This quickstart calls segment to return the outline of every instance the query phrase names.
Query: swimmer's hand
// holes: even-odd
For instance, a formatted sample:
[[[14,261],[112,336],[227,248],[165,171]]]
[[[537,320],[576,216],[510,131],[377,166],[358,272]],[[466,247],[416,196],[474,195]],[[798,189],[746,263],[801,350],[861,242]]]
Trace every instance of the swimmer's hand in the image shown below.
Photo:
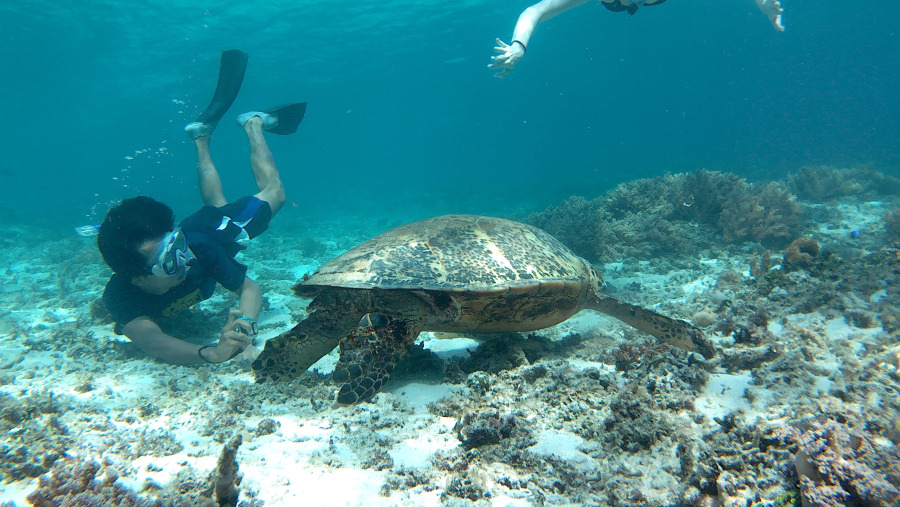
[[[206,349],[203,353],[211,362],[218,363],[227,361],[237,355],[247,347],[253,338],[251,325],[248,321],[239,319],[242,315],[241,311],[237,309],[230,309],[229,316],[226,324],[222,329],[218,343],[214,348]]]
[[[495,69],[501,69],[493,77],[503,78],[512,71],[514,67],[523,57],[525,53],[524,45],[516,41],[509,45],[498,38],[496,40],[497,46],[493,48],[497,54],[490,59],[494,62],[488,65],[488,68]]]
[[[782,24],[782,18],[783,10],[779,0],[755,0],[759,8],[770,20],[774,28],[778,31],[784,31],[784,27]]]

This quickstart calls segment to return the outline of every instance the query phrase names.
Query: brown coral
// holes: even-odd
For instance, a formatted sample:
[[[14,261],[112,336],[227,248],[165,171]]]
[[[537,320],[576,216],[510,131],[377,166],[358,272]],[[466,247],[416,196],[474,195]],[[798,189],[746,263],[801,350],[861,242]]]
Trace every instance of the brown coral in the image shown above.
[[[882,216],[883,225],[889,241],[896,241],[900,240],[900,209],[896,209],[889,211]]]
[[[819,202],[823,202],[840,197],[873,193],[877,195],[885,195],[896,194],[900,189],[900,180],[870,168],[858,168],[842,169],[826,166],[804,166],[797,171],[789,174],[786,180],[789,190],[804,199]]]
[[[173,504],[155,499],[143,498],[117,481],[119,473],[110,467],[105,467],[94,461],[86,461],[75,458],[68,457],[55,463],[51,472],[40,477],[38,488],[26,498],[35,507],[52,507],[62,505],[110,505],[144,507],[165,507]]]
[[[800,206],[792,195],[779,182],[769,182],[764,184],[752,185],[745,191],[732,193],[726,200],[717,224],[727,241],[754,241],[768,247],[781,247],[792,237],[796,237],[802,226],[802,211]]]
[[[895,447],[884,450],[875,446],[867,433],[849,428],[832,420],[828,420],[823,423],[812,422],[808,430],[802,432],[793,426],[777,430],[781,437],[799,446],[794,460],[799,479],[799,484],[804,507],[835,507],[847,505],[882,506],[897,505],[900,500],[900,488],[888,481],[891,476],[884,471],[896,466],[899,460]]]
[[[808,270],[814,265],[815,261],[819,254],[820,248],[818,242],[811,238],[798,238],[791,242],[783,254],[782,269],[788,272],[800,269]]]
[[[802,208],[781,182],[753,184],[734,174],[700,170],[692,173],[682,173],[624,182],[600,197],[590,200],[574,196],[529,217],[528,222],[552,234],[580,255],[590,260],[613,260],[625,258],[653,258],[675,256],[713,245],[719,233],[726,241],[738,242],[753,241],[771,248],[780,248],[803,232]]]
[[[242,478],[236,458],[237,451],[242,443],[242,437],[239,433],[228,444],[224,446],[218,461],[216,470],[211,478],[211,482],[214,486],[215,498],[219,507],[233,507],[237,504],[239,493],[238,485],[239,487]]]

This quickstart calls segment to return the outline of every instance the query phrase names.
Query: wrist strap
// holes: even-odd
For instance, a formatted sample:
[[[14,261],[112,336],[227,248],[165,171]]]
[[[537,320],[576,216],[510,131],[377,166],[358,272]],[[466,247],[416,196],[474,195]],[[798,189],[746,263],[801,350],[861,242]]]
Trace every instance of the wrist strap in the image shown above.
[[[200,359],[207,363],[214,364],[214,363],[206,358],[202,353],[203,350],[208,348],[212,348],[211,344],[206,346],[202,346],[197,350],[197,354]]]
[[[511,44],[518,44],[522,47],[523,51],[523,53],[527,53],[527,48],[524,43],[518,40],[513,40]]]

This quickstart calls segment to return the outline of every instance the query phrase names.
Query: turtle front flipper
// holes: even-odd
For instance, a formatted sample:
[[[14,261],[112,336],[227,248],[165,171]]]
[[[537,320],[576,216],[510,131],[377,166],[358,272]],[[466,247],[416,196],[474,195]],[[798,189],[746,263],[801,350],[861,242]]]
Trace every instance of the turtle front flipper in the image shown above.
[[[320,291],[308,306],[309,315],[290,330],[266,342],[264,349],[252,364],[257,384],[269,381],[290,381],[299,376],[320,359],[333,350],[344,336],[357,325],[360,317],[371,310],[366,293],[327,288]]]
[[[648,309],[622,302],[610,297],[598,297],[590,307],[595,310],[616,318],[627,324],[655,337],[662,342],[688,351],[697,352],[707,359],[714,357],[716,353],[714,346],[704,335],[702,331],[685,321],[665,316]]]
[[[325,334],[315,334],[304,332],[304,321],[290,330],[265,342],[264,349],[251,365],[256,378],[256,383],[263,383],[267,381],[291,381],[300,375],[321,358],[326,355],[337,346],[341,338],[340,334],[333,336]]]
[[[368,313],[360,321],[358,327],[347,335],[340,343],[340,359],[333,372],[333,380],[341,385],[337,400],[339,404],[346,405],[368,400],[378,392],[389,379],[393,370],[421,331],[412,325],[408,320],[391,318],[381,313]]]

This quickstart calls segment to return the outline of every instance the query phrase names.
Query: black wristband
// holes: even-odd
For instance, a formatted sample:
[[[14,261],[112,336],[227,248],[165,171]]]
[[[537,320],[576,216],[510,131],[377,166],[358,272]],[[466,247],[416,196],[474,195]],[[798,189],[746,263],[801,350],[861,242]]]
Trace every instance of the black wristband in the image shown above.
[[[515,44],[517,43],[522,47],[523,51],[523,53],[527,53],[527,48],[524,43],[518,40],[513,40],[511,44]]]
[[[214,363],[203,356],[202,352],[203,350],[208,348],[212,348],[212,346],[208,345],[204,346],[202,346],[198,349],[197,354],[200,359],[207,363],[214,364]]]

